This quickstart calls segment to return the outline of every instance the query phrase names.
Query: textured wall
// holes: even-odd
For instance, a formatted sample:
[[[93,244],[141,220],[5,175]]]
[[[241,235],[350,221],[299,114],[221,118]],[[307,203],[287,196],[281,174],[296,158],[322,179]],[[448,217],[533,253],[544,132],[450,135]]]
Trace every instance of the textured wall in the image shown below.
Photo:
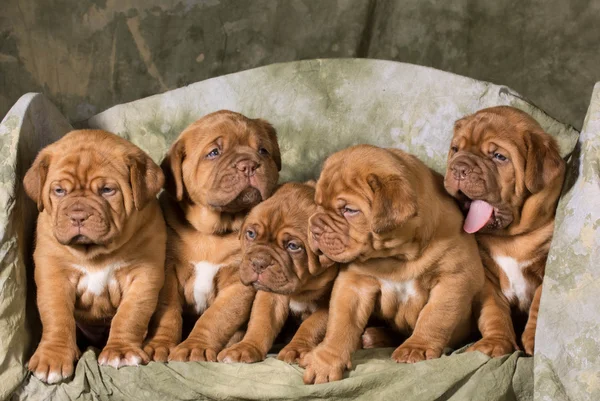
[[[113,105],[171,89],[211,77],[276,62],[323,57],[369,57],[416,63],[510,86],[560,120],[581,127],[594,82],[600,79],[600,0],[535,0],[524,2],[513,0],[462,0],[450,1],[416,0],[48,0],[4,0],[0,12],[0,117],[26,91],[43,91],[74,121],[84,119]]]

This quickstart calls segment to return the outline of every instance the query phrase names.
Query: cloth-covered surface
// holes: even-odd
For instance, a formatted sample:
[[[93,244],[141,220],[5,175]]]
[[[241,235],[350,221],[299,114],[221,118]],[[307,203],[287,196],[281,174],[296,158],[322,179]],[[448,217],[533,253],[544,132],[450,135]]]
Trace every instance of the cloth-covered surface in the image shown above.
[[[392,62],[347,59],[343,60],[315,60],[273,65],[204,81],[166,93],[115,107],[88,120],[87,126],[112,131],[132,141],[146,151],[158,162],[184,127],[205,114],[221,109],[229,109],[269,120],[278,131],[283,160],[282,181],[315,178],[325,157],[335,151],[356,143],[369,143],[400,148],[415,154],[437,171],[443,172],[454,120],[482,108],[498,105],[511,105],[530,113],[547,131],[558,139],[562,155],[568,157],[578,141],[578,132],[548,116],[507,87],[490,84],[424,67]],[[23,378],[23,383],[13,394],[14,399],[199,399],[206,398],[229,399],[341,399],[345,398],[427,400],[490,400],[533,399],[533,358],[526,358],[519,352],[497,359],[491,359],[481,354],[456,352],[440,359],[411,365],[396,364],[390,360],[391,349],[359,351],[353,360],[354,367],[341,382],[306,387],[301,380],[301,369],[295,365],[287,365],[272,358],[254,365],[203,363],[152,363],[145,367],[116,369],[98,366],[93,351],[87,351],[77,365],[75,377],[70,381],[50,386],[25,373],[23,366],[31,351],[26,340],[27,327],[37,318],[34,313],[25,314],[25,269],[32,269],[28,256],[31,225],[23,225],[14,207],[2,212],[0,223],[4,231],[1,276],[4,280],[0,300],[3,341],[0,345],[0,359],[3,369],[0,378],[0,395],[6,397]],[[48,104],[42,95],[26,95],[9,113],[0,127],[1,148],[8,162],[3,161],[1,197],[10,200],[9,205],[27,205],[27,220],[35,218],[35,207],[25,196],[21,188],[22,177],[38,149],[66,132],[69,126],[50,106],[33,108],[35,104]],[[585,259],[576,259],[582,270],[593,268]],[[7,273],[20,278],[18,285],[3,278]],[[574,217],[568,214],[560,217],[566,221]],[[8,336],[13,339],[12,345],[3,340]],[[569,325],[565,317],[558,326]],[[15,322],[5,329],[4,321]],[[5,290],[11,284],[13,295]]]
[[[557,211],[557,222],[553,241],[547,264],[536,338],[535,371],[535,388],[536,398],[543,401],[600,400],[600,177],[600,83],[596,83],[583,128],[567,173],[564,194],[559,203]]]

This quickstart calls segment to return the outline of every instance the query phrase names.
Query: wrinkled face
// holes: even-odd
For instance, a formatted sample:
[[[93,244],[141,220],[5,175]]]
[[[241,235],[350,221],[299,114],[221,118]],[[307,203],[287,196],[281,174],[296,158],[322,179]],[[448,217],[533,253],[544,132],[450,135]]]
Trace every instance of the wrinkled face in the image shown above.
[[[135,210],[141,210],[150,200],[155,198],[164,181],[162,173],[157,165],[137,147],[114,135],[103,131],[93,130],[72,131],[62,139],[46,148],[40,153],[26,175],[24,181],[25,188],[29,196],[38,203],[38,209],[51,215],[53,235],[59,243],[87,253],[93,253],[112,244],[121,237],[127,221]]]
[[[269,197],[277,182],[281,166],[279,149],[274,129],[264,120],[247,118],[237,113],[222,111],[204,117],[186,129],[171,149],[162,165],[167,177],[167,190],[181,200],[186,197],[195,204],[203,205],[222,212],[235,213],[248,210],[261,201]]]
[[[51,164],[48,176],[48,199],[49,208],[52,212],[54,236],[62,245],[105,245],[119,235],[122,230],[126,218],[125,201],[123,193],[123,187],[127,181],[127,176],[123,177],[123,172],[110,165],[105,165],[100,169],[96,167],[102,165],[98,157],[91,153],[81,155],[75,154],[64,157]]]
[[[498,232],[521,220],[521,213],[524,204],[529,196],[541,191],[544,187],[562,185],[562,175],[564,164],[553,139],[542,131],[541,127],[527,114],[509,107],[495,107],[486,109],[457,121],[448,157],[448,165],[444,182],[447,191],[457,199],[466,217],[464,228],[466,232]]]
[[[369,259],[375,252],[383,250],[387,245],[385,239],[412,217],[416,215],[416,204],[413,191],[388,150],[364,145],[360,145],[335,153],[325,163],[316,187],[316,197],[317,211],[309,218],[310,246],[318,255],[323,254],[336,262],[348,263],[356,259]],[[404,236],[398,235],[397,246]]]
[[[322,266],[317,257],[307,246],[307,232],[308,218],[315,209],[314,200],[314,190],[310,187],[300,184],[284,184],[272,197],[253,208],[245,221],[241,231],[243,258],[240,268],[240,279],[246,285],[253,285],[256,289],[283,294],[292,294],[297,293],[311,276],[319,273]]]

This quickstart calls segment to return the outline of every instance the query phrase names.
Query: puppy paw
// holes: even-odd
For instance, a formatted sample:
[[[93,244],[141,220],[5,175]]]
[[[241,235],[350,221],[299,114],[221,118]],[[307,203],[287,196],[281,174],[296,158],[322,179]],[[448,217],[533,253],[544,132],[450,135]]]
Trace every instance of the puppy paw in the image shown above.
[[[527,326],[523,333],[522,338],[522,342],[524,350],[527,355],[533,356],[535,348],[535,329],[536,328],[532,329],[528,326]]]
[[[239,362],[244,363],[250,363],[259,362],[265,359],[266,355],[253,345],[247,342],[242,341],[222,351],[218,354],[217,359],[219,362],[230,363],[235,363]]]
[[[290,343],[282,349],[279,353],[277,357],[278,359],[287,363],[292,364],[300,361],[315,347],[307,345]]]
[[[115,345],[107,344],[107,346],[103,349],[98,358],[98,364],[104,366],[111,366],[115,368],[119,368],[125,366],[138,366],[141,364],[147,364],[150,360],[149,356],[141,348],[134,345]]]
[[[169,355],[170,351],[175,348],[176,344],[168,342],[160,341],[151,341],[145,345],[143,349],[150,359],[157,362],[167,362]]]
[[[201,361],[217,362],[217,349],[201,341],[190,340],[186,340],[171,350],[167,361],[177,361],[181,362],[194,361],[192,362]]]
[[[399,342],[393,332],[389,329],[382,327],[367,327],[361,336],[362,346],[363,349],[382,348],[396,346],[400,343]]]
[[[344,358],[340,353],[322,346],[319,346],[304,356],[301,361],[301,366],[305,368],[303,379],[305,384],[318,384],[341,380],[346,369],[352,369],[351,361],[349,356]]]
[[[38,379],[49,384],[55,384],[72,376],[74,372],[74,362],[79,358],[81,354],[79,350],[76,346],[70,347],[66,347],[63,345],[57,345],[41,343],[29,361],[28,368]]]
[[[439,348],[434,348],[422,343],[407,340],[393,352],[392,359],[399,363],[414,363],[426,360],[435,359],[440,357],[443,350]]]
[[[518,347],[510,339],[506,338],[493,338],[487,337],[481,339],[471,346],[466,350],[467,352],[478,351],[487,355],[494,358],[509,354],[518,349]]]

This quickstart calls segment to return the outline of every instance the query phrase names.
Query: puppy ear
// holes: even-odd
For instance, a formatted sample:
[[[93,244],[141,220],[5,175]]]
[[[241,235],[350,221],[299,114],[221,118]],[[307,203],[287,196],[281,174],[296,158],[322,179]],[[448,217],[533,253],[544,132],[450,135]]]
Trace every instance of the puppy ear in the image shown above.
[[[34,201],[37,203],[38,212],[44,211],[43,196],[43,190],[47,176],[51,157],[48,151],[42,150],[35,159],[32,165],[27,172],[24,178],[23,183],[26,194]]]
[[[174,143],[162,162],[161,167],[165,177],[165,190],[177,199],[177,201],[183,201],[184,189],[182,168],[182,164],[185,157],[185,146],[182,140],[179,140]]]
[[[324,255],[317,256],[309,247],[306,247],[306,250],[308,258],[308,267],[309,273],[313,276],[317,276],[324,272],[324,271],[336,263]]]
[[[306,185],[314,189],[316,189],[316,180],[312,179],[309,180],[305,182],[304,181],[304,185]]]
[[[525,140],[527,147],[527,156],[525,164],[525,183],[527,188],[531,193],[535,193],[539,192],[546,187],[554,184],[558,180],[563,180],[565,169],[565,163],[559,153],[558,147],[554,139],[545,134],[531,132],[527,132],[525,136]]]
[[[279,172],[282,166],[281,161],[281,156],[277,138],[277,133],[273,126],[267,121],[263,119],[255,119],[267,132],[270,140],[273,146],[273,151],[271,155],[276,164]]]
[[[130,157],[129,165],[130,175],[130,182],[133,195],[134,205],[137,210],[142,210],[147,204],[151,200],[156,196],[164,184],[164,175],[160,168],[148,155],[140,151]]]
[[[377,234],[393,230],[398,227],[417,214],[417,202],[415,193],[409,182],[404,178],[398,175],[389,176],[383,179],[371,174],[367,178],[367,182],[373,191],[372,214],[371,230]]]

